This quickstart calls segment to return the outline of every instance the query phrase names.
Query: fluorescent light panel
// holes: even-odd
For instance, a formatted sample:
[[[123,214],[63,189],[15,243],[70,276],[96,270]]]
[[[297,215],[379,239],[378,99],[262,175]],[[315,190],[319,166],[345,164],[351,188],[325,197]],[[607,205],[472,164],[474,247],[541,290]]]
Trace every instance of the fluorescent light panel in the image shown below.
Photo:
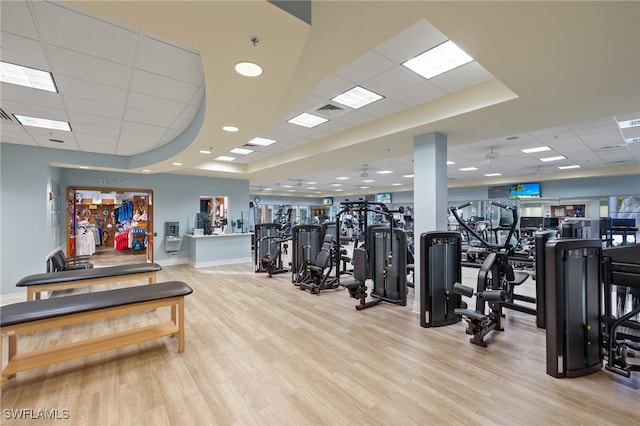
[[[249,145],[260,146],[268,146],[278,141],[274,140],[260,137],[256,137],[246,143]]]
[[[478,170],[478,168],[474,167],[468,167],[464,168],[461,168],[458,170],[463,171],[471,171]]]
[[[499,173],[486,173],[488,174],[484,174],[484,176],[489,177],[501,176],[503,174]]]
[[[380,170],[382,171],[378,171],[375,173],[380,174],[390,174],[394,172],[390,170]]]
[[[237,158],[229,156],[228,156],[219,156],[215,158],[215,160],[222,161],[226,161],[228,162],[233,161]]]
[[[541,152],[547,151],[551,150],[551,148],[547,146],[540,146],[538,147],[523,149],[520,151],[526,154]]]
[[[288,123],[299,125],[304,127],[311,128],[328,121],[327,119],[307,113],[303,113],[287,121],[290,122]]]
[[[618,125],[620,129],[622,129],[640,126],[640,118],[637,119],[629,120],[618,122]]]
[[[556,156],[552,157],[540,158],[540,161],[545,162],[549,162],[563,160],[567,158],[564,156]]]
[[[580,168],[580,165],[570,165],[566,166],[560,166],[557,168],[563,170],[567,169],[571,169]]]
[[[70,124],[67,122],[33,117],[21,115],[14,114],[14,116],[18,121],[21,125],[43,128],[55,130],[71,131]]]
[[[331,100],[355,109],[357,109],[383,98],[383,96],[368,90],[360,86],[357,86],[353,88],[331,99]]]
[[[401,64],[427,79],[430,79],[474,60],[466,53],[450,40],[441,44]]]
[[[254,152],[254,150],[242,148],[235,148],[230,151],[230,152],[236,154],[247,155],[253,152]]]
[[[7,83],[58,93],[51,73],[23,66],[0,61],[0,81]]]

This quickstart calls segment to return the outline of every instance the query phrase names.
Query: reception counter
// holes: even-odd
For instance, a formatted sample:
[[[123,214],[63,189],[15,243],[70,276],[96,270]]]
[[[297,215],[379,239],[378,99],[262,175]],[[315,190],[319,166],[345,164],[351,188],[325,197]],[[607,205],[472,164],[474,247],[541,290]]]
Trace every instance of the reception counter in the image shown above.
[[[185,234],[184,236],[189,264],[196,268],[243,262],[252,261],[251,252],[251,247],[252,233],[231,233],[227,234],[207,235],[199,235]]]

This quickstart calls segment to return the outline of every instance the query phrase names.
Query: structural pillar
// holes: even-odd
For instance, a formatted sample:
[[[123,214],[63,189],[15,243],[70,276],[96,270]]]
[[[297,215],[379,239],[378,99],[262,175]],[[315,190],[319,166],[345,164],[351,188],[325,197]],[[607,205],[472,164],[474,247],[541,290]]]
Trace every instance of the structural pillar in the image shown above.
[[[413,155],[414,181],[414,241],[415,253],[414,290],[415,294],[413,311],[418,313],[420,309],[420,282],[421,277],[419,240],[422,233],[433,231],[447,231],[447,203],[448,199],[447,190],[447,137],[439,133],[430,133],[414,137]]]

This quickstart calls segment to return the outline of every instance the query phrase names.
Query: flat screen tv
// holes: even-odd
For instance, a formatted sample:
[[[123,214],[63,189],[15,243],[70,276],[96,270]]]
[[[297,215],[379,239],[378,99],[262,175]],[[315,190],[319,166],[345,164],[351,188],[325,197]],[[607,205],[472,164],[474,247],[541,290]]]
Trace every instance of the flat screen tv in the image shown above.
[[[391,193],[377,193],[375,196],[375,198],[376,202],[380,203],[384,203],[387,204],[391,203]]]
[[[333,204],[333,197],[325,197],[323,200],[323,206],[332,206]]]
[[[536,182],[534,183],[523,183],[510,185],[509,192],[509,199],[535,198],[540,198],[541,194],[540,189],[540,184]]]

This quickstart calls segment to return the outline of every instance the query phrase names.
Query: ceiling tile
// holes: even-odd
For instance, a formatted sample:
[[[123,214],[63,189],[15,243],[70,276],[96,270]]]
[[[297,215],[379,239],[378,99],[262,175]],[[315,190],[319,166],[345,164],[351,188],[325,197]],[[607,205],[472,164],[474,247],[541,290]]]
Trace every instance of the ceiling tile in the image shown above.
[[[474,61],[435,77],[429,80],[430,83],[442,90],[448,93],[453,93],[489,80],[493,79],[493,76],[481,66],[481,65]]]
[[[50,71],[50,66],[46,58],[41,41],[15,35],[4,31],[4,19],[3,21],[3,30],[0,34],[2,45],[2,61],[25,66],[44,71]],[[4,5],[8,3],[20,3],[18,2],[2,2],[2,16],[4,16]]]
[[[365,81],[370,79],[375,76],[380,74],[396,65],[395,64],[376,52],[371,51],[366,53],[351,63],[339,70],[335,72],[336,75],[352,82]]]
[[[432,85],[424,79],[423,82],[393,95],[393,98],[397,101],[411,107],[420,105],[446,95],[446,92]]]
[[[448,40],[448,37],[443,34],[428,21],[421,19],[420,21],[378,46],[374,50],[392,61],[396,63],[402,63]]]
[[[127,98],[127,92],[125,89],[108,86],[94,82],[84,80],[62,75],[55,75],[56,84],[63,96],[71,96],[77,98],[93,100],[98,100],[101,102],[117,106],[124,106]]]
[[[152,73],[141,70],[135,70],[133,78],[132,91],[176,101],[182,103],[190,103],[194,94],[199,88],[199,86]]]
[[[392,97],[397,93],[406,90],[423,82],[425,80],[415,73],[402,66],[396,66],[364,82],[362,86],[383,96],[388,97]]]
[[[163,42],[151,37],[145,36],[143,40],[136,64],[137,68],[157,74],[163,75],[173,79],[199,86],[204,82],[204,77],[200,55],[188,50],[178,48],[174,45]]]
[[[38,41],[39,37],[29,9],[27,5],[32,3],[13,1],[2,1],[2,13],[0,13],[0,20],[2,31],[30,38]],[[3,35],[3,45],[4,43],[4,33]]]

